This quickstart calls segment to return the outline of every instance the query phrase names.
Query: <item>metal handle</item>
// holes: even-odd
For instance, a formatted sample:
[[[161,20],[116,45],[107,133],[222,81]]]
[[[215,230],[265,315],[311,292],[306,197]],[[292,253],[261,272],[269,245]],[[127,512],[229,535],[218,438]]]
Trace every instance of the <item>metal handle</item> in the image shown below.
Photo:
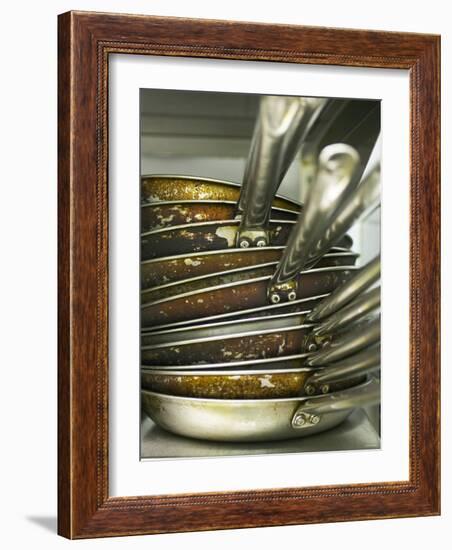
[[[268,224],[273,198],[305,135],[328,100],[317,98],[307,98],[276,96],[266,96],[261,99],[259,114],[253,135],[251,147],[244,175],[237,213],[241,218],[241,223],[237,235],[237,243],[239,247],[260,246],[265,246],[269,243]]]
[[[331,222],[333,215],[350,191],[349,185],[354,171],[359,162],[359,157],[354,148],[344,144],[334,144],[323,149],[319,157],[318,171],[316,181],[310,190],[305,206],[290,236],[282,257],[270,282],[268,293],[271,303],[277,303],[284,298],[291,300],[296,299],[296,276],[302,271],[311,255],[311,251],[323,234],[326,228]]]
[[[312,268],[323,256],[348,230],[359,218],[366,216],[368,212],[377,207],[380,201],[380,167],[378,164],[359,185],[349,199],[343,202],[336,214],[334,221],[329,225],[311,253],[308,263],[309,268]]]
[[[331,383],[347,380],[357,376],[367,374],[379,368],[380,364],[380,345],[377,344],[341,361],[320,369],[310,376],[305,383],[304,390],[307,395],[312,395],[319,391],[324,394],[329,393]]]
[[[378,380],[372,377],[369,380],[362,384],[346,390],[325,395],[315,397],[302,401],[293,414],[291,424],[294,429],[301,429],[313,426],[321,422],[323,416],[329,414],[360,407],[374,405],[380,403],[380,384]]]
[[[361,269],[355,274],[345,283],[337,288],[327,297],[323,300],[307,315],[307,319],[311,322],[316,322],[325,318],[331,315],[353,300],[357,296],[367,289],[380,278],[381,267],[380,256],[378,256]]]
[[[321,324],[312,329],[315,336],[321,336],[330,335],[343,329],[380,307],[380,288],[378,287],[358,296],[356,299],[329,317]]]
[[[307,363],[310,366],[320,366],[328,364],[349,356],[379,341],[380,337],[380,318],[379,315],[376,319],[355,329],[336,339],[331,340],[318,352],[308,358]]]

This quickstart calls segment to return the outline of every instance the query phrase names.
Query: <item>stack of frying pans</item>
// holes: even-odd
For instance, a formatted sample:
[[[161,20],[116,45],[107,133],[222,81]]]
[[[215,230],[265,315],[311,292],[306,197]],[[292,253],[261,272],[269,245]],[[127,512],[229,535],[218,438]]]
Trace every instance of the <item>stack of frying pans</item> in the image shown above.
[[[379,368],[379,289],[372,288],[379,277],[379,259],[358,270],[354,266],[357,256],[351,249],[352,242],[346,233],[356,220],[379,202],[379,175],[377,167],[362,181],[362,175],[379,132],[379,111],[372,102],[353,102],[306,98],[264,97],[261,104],[242,185],[196,177],[174,176],[150,176],[142,178],[141,260],[141,360],[142,402],[145,412],[160,426],[174,433],[190,437],[220,441],[268,441],[302,436],[331,428],[346,418],[355,407],[377,403],[380,394],[377,379],[368,374]],[[305,161],[314,158],[313,177],[304,206],[274,194],[299,148]]]

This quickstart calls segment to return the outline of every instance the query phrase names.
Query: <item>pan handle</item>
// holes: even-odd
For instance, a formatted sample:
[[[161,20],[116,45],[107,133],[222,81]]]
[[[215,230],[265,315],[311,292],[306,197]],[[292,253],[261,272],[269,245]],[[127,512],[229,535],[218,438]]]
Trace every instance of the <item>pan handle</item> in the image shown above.
[[[319,391],[324,394],[329,393],[331,383],[335,383],[353,378],[357,376],[367,374],[379,368],[380,364],[380,345],[377,344],[341,361],[318,370],[306,380],[304,388],[306,395],[313,395]]]
[[[237,235],[237,246],[244,248],[251,246],[267,246],[269,242],[268,226],[273,198],[304,137],[329,100],[318,98],[307,98],[276,96],[264,96],[261,100],[259,113],[253,136],[242,185],[242,189],[237,208],[237,217],[242,218]]]
[[[380,340],[380,315],[377,318],[347,333],[342,336],[327,342],[323,348],[308,358],[307,363],[310,366],[322,366],[339,360],[352,355],[357,352],[376,343]]]
[[[356,408],[378,404],[380,401],[380,382],[372,376],[369,380],[362,384],[346,390],[303,400],[294,413],[292,417],[291,424],[294,429],[302,429],[310,427],[317,424],[322,421],[323,416],[329,414]]]
[[[313,249],[331,223],[336,211],[352,190],[350,184],[354,172],[359,163],[359,156],[355,149],[347,145],[339,143],[327,146],[320,152],[316,181],[309,191],[305,207],[299,217],[296,226],[292,231],[282,257],[270,282],[268,289],[268,297],[272,303],[277,303],[284,299],[291,301],[297,298],[297,274],[304,269]]]
[[[351,324],[367,315],[380,307],[380,286],[360,295],[350,303],[329,317],[313,329],[313,335],[316,337],[330,335],[342,330]]]
[[[339,240],[358,219],[365,216],[379,205],[380,201],[380,167],[378,163],[356,189],[350,198],[341,205],[336,214],[334,221],[329,225],[319,241],[312,250],[307,263],[308,267],[312,268],[323,256],[328,251],[330,247],[335,245]]]
[[[308,314],[307,319],[311,322],[316,322],[325,318],[336,312],[353,300],[357,296],[367,289],[380,278],[381,267],[380,256],[378,256],[361,269],[355,274],[345,283],[336,289],[327,297],[323,300]]]

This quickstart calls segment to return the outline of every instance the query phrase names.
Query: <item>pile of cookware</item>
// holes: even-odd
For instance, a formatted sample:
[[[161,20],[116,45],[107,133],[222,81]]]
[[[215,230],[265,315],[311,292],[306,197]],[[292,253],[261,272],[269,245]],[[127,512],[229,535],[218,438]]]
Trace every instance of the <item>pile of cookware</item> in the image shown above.
[[[378,370],[380,363],[379,288],[374,287],[381,271],[378,257],[360,270],[355,267],[357,255],[346,232],[361,216],[379,204],[379,167],[362,176],[379,132],[379,111],[372,102],[351,102],[310,98],[266,97],[262,98],[242,185],[188,176],[147,176],[142,178],[141,251],[141,376],[143,409],[157,425],[174,433],[190,437],[220,441],[266,441],[304,436],[338,425],[357,407],[379,402]],[[312,180],[303,206],[275,193],[299,149]]]

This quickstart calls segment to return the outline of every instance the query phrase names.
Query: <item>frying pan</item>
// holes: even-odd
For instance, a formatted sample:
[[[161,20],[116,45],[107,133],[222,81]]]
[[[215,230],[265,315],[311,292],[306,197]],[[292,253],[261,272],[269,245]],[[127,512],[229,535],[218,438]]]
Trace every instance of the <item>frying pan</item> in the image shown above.
[[[192,320],[214,315],[260,307],[267,305],[267,287],[271,276],[266,276],[253,279],[235,282],[181,294],[146,304],[141,305],[141,327],[149,327],[157,325],[175,323],[181,321]],[[300,278],[303,282],[296,298],[301,299],[328,293],[347,280],[355,269],[352,265],[335,267],[313,269],[300,274]]]
[[[141,234],[141,261],[177,254],[188,254],[194,252],[221,250],[236,247],[236,242],[240,221],[241,220],[223,220],[186,224],[149,231]],[[278,246],[285,245],[290,234],[296,222],[292,220],[270,220],[269,225],[270,242],[272,246]],[[335,244],[340,247],[349,248],[352,243],[351,238],[347,236]]]
[[[141,291],[141,303],[145,304],[180,294],[200,289],[206,289],[211,287],[233,282],[250,279],[273,274],[278,263],[278,261],[258,265],[242,267],[235,269],[229,269],[225,271],[199,276],[171,282],[149,288]],[[340,258],[342,261],[337,262],[335,256],[326,255],[322,263],[324,267],[346,266],[345,260],[350,260],[350,256],[345,258]]]
[[[239,199],[241,190],[241,185],[236,183],[215,179],[194,176],[168,175],[146,175],[141,177],[141,196],[142,204],[154,203],[158,201],[198,201],[203,200],[226,201],[237,203]],[[295,201],[276,195],[272,203],[274,207],[290,210],[298,213],[300,209],[300,204]]]
[[[292,327],[303,324],[308,311],[287,313],[260,318],[240,319],[184,327],[171,328],[157,331],[142,331],[141,336],[141,346],[147,346],[189,340],[195,340],[214,337],[216,336],[238,334],[253,331]]]
[[[184,279],[217,273],[231,269],[254,266],[279,261],[284,247],[280,246],[259,248],[233,248],[229,250],[217,250],[210,252],[194,252],[190,254],[169,256],[141,262],[141,286],[142,290]],[[323,267],[339,265],[354,265],[359,254],[346,249],[334,248],[330,253],[325,255],[316,266]]]
[[[192,397],[205,397],[223,399],[263,399],[285,397],[293,397],[306,394],[310,395],[333,392],[350,387],[364,381],[364,376],[379,367],[380,361],[379,349],[366,351],[349,359],[346,363],[320,368],[302,366],[302,360],[298,359],[299,364],[295,367],[270,369],[264,365],[270,361],[254,362],[253,366],[243,369],[239,367],[226,369],[216,368],[205,369],[191,368],[191,370],[173,370],[169,368],[141,368],[141,385],[143,389],[174,395],[182,395]]]
[[[167,343],[141,347],[141,364],[146,365],[175,365],[212,363],[256,359],[263,359],[271,357],[296,354],[306,352],[305,346],[308,336],[312,329],[312,325],[301,325],[297,324],[289,327],[263,330],[259,330],[188,340],[174,341]]]
[[[212,323],[218,323],[236,320],[249,320],[264,319],[273,316],[294,313],[299,313],[312,310],[318,303],[328,295],[323,293],[323,295],[315,296],[284,303],[267,305],[260,307],[247,309],[240,311],[234,311],[227,313],[205,317],[198,319],[191,319],[174,323],[159,325],[148,327],[142,330],[143,335],[156,331],[186,327],[200,326]]]
[[[271,247],[240,249],[236,248],[225,250],[212,251],[170,256],[148,260],[141,263],[141,288],[145,289],[183,279],[221,272],[227,270],[279,261],[284,247]],[[323,257],[316,267],[325,267],[331,265],[353,265],[359,255],[344,248],[335,248]]]
[[[163,201],[147,204],[141,206],[141,232],[147,232],[153,230],[191,223],[232,219],[236,216],[237,204],[231,201],[216,201],[212,200],[204,201],[185,200],[183,201]],[[297,212],[290,210],[279,208],[271,208],[272,218],[283,220],[295,220],[297,216]]]
[[[240,223],[239,219],[233,219],[186,224],[149,231],[141,234],[141,261],[170,255],[181,254],[211,250],[221,250],[236,247],[236,240]],[[269,224],[269,232],[271,245],[285,245],[286,242],[295,222],[290,220],[271,220]]]
[[[141,355],[143,364],[154,365],[177,365],[210,363],[269,358],[309,352],[320,344],[319,337],[315,335],[315,345],[312,344],[313,326],[305,323],[305,315],[296,313],[285,315],[245,321],[241,320],[229,322],[159,331],[142,334],[142,342]],[[354,327],[350,332],[328,334],[324,336],[321,350],[308,356],[305,360],[309,366],[323,366],[353,355],[372,346],[380,340],[380,318],[375,319]]]
[[[195,369],[199,371],[219,370],[226,373],[232,370],[237,370],[244,371],[253,370],[260,371],[284,369],[298,369],[302,367],[306,367],[306,359],[313,353],[302,353],[302,354],[274,357],[258,360],[253,359],[249,360],[230,361],[221,363],[207,363],[199,364],[195,366],[191,365],[141,365],[141,371],[151,371],[158,370],[175,372],[192,371]]]
[[[154,422],[164,429],[182,436],[217,441],[244,442],[282,440],[306,436],[333,428],[346,419],[354,408],[376,404],[380,398],[380,385],[376,379],[371,378],[367,381],[351,388],[320,396],[267,399],[217,399],[186,397],[163,394],[144,390],[141,393],[143,410]]]
[[[273,196],[283,176],[282,165],[290,161],[286,151],[290,150],[290,158],[295,155],[294,143],[300,141],[309,125],[314,113],[318,112],[320,107],[325,104],[325,100],[275,97],[267,97],[262,100],[260,114],[246,168],[237,213],[240,219],[221,219],[192,223],[196,212],[190,213],[189,207],[185,207],[191,222],[147,231],[146,217],[141,236],[141,259],[146,260],[173,254],[182,254],[207,250],[219,250],[227,248],[257,246],[282,245],[286,243],[295,220],[279,219],[269,220]],[[346,159],[353,163],[352,169],[358,163],[358,155],[348,146]],[[340,145],[333,145],[329,147],[337,156],[337,150]],[[322,211],[317,220],[325,218],[324,225],[329,222]],[[340,182],[336,180],[336,186],[331,186],[330,191],[334,188],[341,188]],[[174,214],[170,214],[165,219],[170,220],[174,219]],[[356,159],[350,159],[352,153],[356,155]],[[347,164],[345,171],[350,170]]]
[[[146,177],[142,179],[142,198],[146,204],[142,207],[142,232],[174,225],[178,225],[195,222],[232,219],[237,216],[241,217],[242,229],[261,229],[267,236],[265,244],[268,244],[267,225],[273,198],[285,174],[280,165],[282,161],[290,164],[296,152],[296,144],[301,141],[310,124],[326,102],[324,99],[306,98],[295,98],[279,96],[262,97],[251,146],[239,195],[233,184],[202,178],[176,178],[175,184],[181,189],[174,190],[174,186],[169,190],[162,188],[161,179],[167,185],[171,184],[171,175],[152,178]],[[273,205],[278,219],[292,219],[299,209],[299,205],[291,201],[276,198]],[[262,246],[263,242],[255,243]]]

